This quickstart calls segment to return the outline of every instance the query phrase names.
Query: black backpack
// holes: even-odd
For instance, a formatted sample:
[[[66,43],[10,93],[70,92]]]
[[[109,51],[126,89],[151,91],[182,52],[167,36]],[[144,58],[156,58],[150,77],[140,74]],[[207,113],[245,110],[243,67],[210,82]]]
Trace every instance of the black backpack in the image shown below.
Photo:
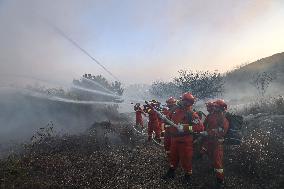
[[[241,130],[243,126],[244,120],[243,122],[243,117],[239,115],[237,115],[227,112],[225,116],[229,122],[229,128],[227,133],[224,138],[225,140],[225,144],[232,145],[240,145],[242,141],[242,134]]]

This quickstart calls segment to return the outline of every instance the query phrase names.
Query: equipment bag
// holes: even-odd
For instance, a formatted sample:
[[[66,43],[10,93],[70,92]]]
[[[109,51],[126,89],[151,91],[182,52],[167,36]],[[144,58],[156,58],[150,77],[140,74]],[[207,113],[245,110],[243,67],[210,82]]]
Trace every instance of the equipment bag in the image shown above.
[[[243,117],[238,115],[233,114],[228,112],[227,114],[226,112],[226,117],[229,122],[229,128],[227,133],[224,138],[225,140],[225,144],[232,145],[240,145],[242,141],[242,134],[241,130],[243,126],[244,120],[243,122]]]

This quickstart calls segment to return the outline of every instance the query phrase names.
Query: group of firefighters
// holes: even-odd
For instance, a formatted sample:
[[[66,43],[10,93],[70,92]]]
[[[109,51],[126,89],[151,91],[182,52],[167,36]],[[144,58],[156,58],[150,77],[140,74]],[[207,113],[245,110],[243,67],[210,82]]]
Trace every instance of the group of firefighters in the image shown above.
[[[152,140],[153,131],[155,134],[155,140],[160,143],[161,139],[161,134],[164,138],[164,146],[169,165],[169,169],[162,177],[162,179],[167,180],[175,178],[175,171],[180,163],[182,168],[185,173],[183,179],[184,184],[189,184],[191,180],[192,170],[192,161],[193,153],[194,135],[201,136],[201,147],[200,154],[204,155],[208,155],[214,169],[216,177],[216,188],[222,188],[224,184],[223,159],[223,149],[224,137],[227,131],[228,131],[229,123],[225,116],[225,113],[227,109],[227,104],[221,99],[206,103],[208,114],[203,122],[202,119],[198,113],[193,110],[193,105],[195,101],[195,97],[190,93],[188,92],[183,94],[179,100],[171,97],[166,101],[166,107],[161,108],[160,103],[155,100],[150,101],[150,105],[146,105],[142,108],[138,102],[134,107],[136,114],[136,125],[143,127],[143,121],[142,116],[148,114],[149,118],[148,125],[148,141]],[[157,110],[161,112],[167,119],[163,119],[158,115]],[[175,125],[168,124],[167,120],[172,121]]]

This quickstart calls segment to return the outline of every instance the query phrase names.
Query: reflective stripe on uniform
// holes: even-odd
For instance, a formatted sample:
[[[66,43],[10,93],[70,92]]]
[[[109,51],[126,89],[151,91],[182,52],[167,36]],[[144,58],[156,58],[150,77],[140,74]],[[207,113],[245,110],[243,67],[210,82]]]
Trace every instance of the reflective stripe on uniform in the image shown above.
[[[181,124],[184,128],[187,127],[188,127],[188,130],[191,131],[192,131],[192,126],[191,126],[188,124]]]
[[[218,142],[224,142],[224,139],[218,139]]]
[[[224,128],[219,127],[218,130],[218,132],[224,132]]]
[[[219,173],[223,173],[224,172],[223,169],[215,169],[214,168],[215,172]]]
[[[169,152],[171,151],[166,151],[167,154],[171,153]]]

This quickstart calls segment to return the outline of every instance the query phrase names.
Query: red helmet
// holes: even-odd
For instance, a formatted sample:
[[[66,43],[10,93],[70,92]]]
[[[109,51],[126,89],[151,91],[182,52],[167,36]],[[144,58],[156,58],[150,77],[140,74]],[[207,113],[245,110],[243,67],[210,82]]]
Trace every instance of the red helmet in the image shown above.
[[[210,107],[214,106],[214,102],[210,101],[205,103],[206,107]]]
[[[182,101],[186,101],[190,103],[192,106],[194,103],[195,99],[193,95],[189,92],[187,92],[183,94],[182,97]]]
[[[222,109],[223,111],[227,110],[227,105],[223,99],[218,99],[220,100],[216,100],[214,103],[215,107]]]
[[[213,104],[215,103],[210,101],[206,103],[205,104],[208,112],[212,112],[215,104]]]
[[[167,105],[172,105],[176,104],[177,100],[173,97],[171,97],[166,101]]]
[[[134,109],[135,111],[139,109],[140,105],[140,103],[136,103],[134,107]]]

